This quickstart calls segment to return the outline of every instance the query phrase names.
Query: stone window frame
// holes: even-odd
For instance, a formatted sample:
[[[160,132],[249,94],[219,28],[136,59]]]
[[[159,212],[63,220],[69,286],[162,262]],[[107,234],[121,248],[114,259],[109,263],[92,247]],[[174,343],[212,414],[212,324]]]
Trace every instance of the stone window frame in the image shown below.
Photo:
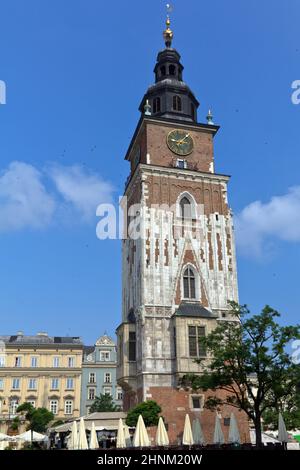
[[[29,377],[28,380],[27,389],[30,390],[37,390],[38,386],[38,379],[35,377]]]
[[[186,301],[192,302],[196,302],[201,300],[200,283],[200,276],[197,268],[194,264],[189,262],[184,265],[183,266],[181,270],[180,282],[181,294],[181,300]],[[184,274],[187,268],[191,268],[194,274],[195,280],[195,297],[193,298],[188,298],[184,296]]]
[[[110,372],[105,372],[104,375],[104,384],[111,384],[112,382],[112,373]]]
[[[111,362],[111,351],[109,350],[100,350],[99,353],[100,362]],[[105,354],[109,353],[108,354],[108,359],[102,359],[102,354],[106,353]]]
[[[197,327],[204,328],[204,337],[206,337],[208,333],[207,329],[207,325],[205,324],[193,321],[194,322],[189,321],[187,324],[187,344],[188,352],[187,350],[188,356],[189,358],[196,359],[203,359],[207,358],[207,350],[205,355],[201,355],[193,356],[190,355],[190,341],[189,343],[190,336],[189,331],[189,327],[195,327],[196,329],[196,337],[198,340],[198,334]],[[197,353],[199,350],[199,345],[197,345]]]
[[[197,205],[196,201],[194,197],[191,193],[187,191],[184,191],[178,195],[176,202],[176,217],[178,221],[182,221],[181,207],[180,202],[183,198],[187,198],[189,201],[191,205],[191,217],[190,222],[197,219],[197,210],[196,212]]]
[[[94,372],[90,372],[89,374],[88,383],[91,384],[96,384],[96,373]],[[91,379],[92,377],[92,381]]]
[[[189,396],[189,406],[191,410],[198,411],[200,410],[201,412],[204,408],[205,396],[204,394],[192,393]],[[201,403],[200,408],[194,408],[193,405],[193,398],[199,398]]]
[[[89,387],[88,390],[88,400],[95,400],[96,394],[96,387]],[[90,393],[93,392],[93,397],[90,396]]]
[[[64,414],[67,415],[73,415],[74,404],[74,400],[69,398],[64,400]]]
[[[103,393],[104,395],[108,395],[112,396],[112,391],[111,387],[105,386],[103,386]]]
[[[49,411],[50,411],[54,414],[52,415],[57,415],[59,410],[59,400],[56,398],[49,400]]]

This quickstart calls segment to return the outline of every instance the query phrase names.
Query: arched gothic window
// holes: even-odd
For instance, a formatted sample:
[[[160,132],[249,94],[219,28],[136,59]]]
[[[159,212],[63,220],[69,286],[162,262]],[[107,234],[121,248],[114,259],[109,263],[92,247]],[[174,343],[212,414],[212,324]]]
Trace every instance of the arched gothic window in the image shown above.
[[[184,197],[181,198],[180,203],[180,215],[183,220],[192,218],[192,210],[191,203],[188,198],[184,196]]]
[[[181,111],[182,110],[182,106],[181,99],[179,96],[175,95],[174,97],[173,95],[173,110],[177,111]]]
[[[191,267],[187,267],[184,272],[183,277],[183,282],[184,298],[189,299],[195,299],[196,297],[195,284],[195,275]]]

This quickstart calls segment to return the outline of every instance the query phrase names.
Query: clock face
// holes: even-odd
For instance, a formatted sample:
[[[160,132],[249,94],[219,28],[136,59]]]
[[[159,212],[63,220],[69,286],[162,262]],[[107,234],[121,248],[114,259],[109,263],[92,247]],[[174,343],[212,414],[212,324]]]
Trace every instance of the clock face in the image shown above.
[[[184,156],[189,154],[193,151],[194,143],[192,138],[188,131],[182,130],[174,130],[170,132],[169,133],[167,137],[167,144],[171,151],[177,154],[177,155]]]

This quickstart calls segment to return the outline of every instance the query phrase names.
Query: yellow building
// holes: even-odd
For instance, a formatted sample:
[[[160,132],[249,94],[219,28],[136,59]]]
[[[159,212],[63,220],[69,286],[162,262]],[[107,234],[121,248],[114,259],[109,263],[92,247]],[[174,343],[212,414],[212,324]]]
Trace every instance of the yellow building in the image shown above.
[[[36,407],[44,407],[53,413],[56,419],[64,420],[80,416],[81,369],[83,345],[79,337],[51,337],[46,333],[39,333],[34,336],[26,336],[21,332],[14,336],[0,336],[0,432],[8,432],[13,418],[16,416],[16,410],[19,405],[25,402],[29,402]]]

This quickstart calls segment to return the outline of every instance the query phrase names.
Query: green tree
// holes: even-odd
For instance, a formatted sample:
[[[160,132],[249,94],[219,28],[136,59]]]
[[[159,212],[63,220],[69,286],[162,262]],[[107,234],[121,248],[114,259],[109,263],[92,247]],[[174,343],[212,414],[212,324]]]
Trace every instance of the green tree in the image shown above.
[[[201,365],[202,374],[198,376],[194,375],[183,376],[182,383],[195,389],[210,390],[214,392],[222,390],[228,393],[223,399],[214,394],[209,396],[204,407],[214,410],[225,404],[229,404],[245,412],[253,423],[256,431],[256,446],[262,446],[262,416],[270,409],[278,412],[287,400],[296,395],[296,388],[299,381],[299,366],[293,363],[292,359],[286,350],[288,345],[292,340],[300,337],[300,326],[280,326],[275,320],[280,316],[278,312],[267,305],[260,314],[251,316],[247,307],[231,302],[231,309],[232,321],[220,321],[217,326],[207,337],[200,340],[202,345],[206,348],[209,360],[198,359],[195,361]]]
[[[139,404],[130,410],[127,415],[126,422],[127,425],[132,427],[136,426],[139,415],[142,415],[144,422],[146,426],[153,426],[158,424],[159,417],[160,411],[161,413],[161,408],[156,402],[152,400],[148,400]]]
[[[120,407],[115,404],[111,395],[105,394],[100,394],[100,396],[96,396],[94,401],[90,408],[90,412],[113,412],[120,411]]]
[[[34,408],[30,403],[26,402],[17,407],[17,412],[24,413],[25,411],[25,417],[28,422],[27,430],[31,430],[36,432],[43,433],[47,430],[47,426],[54,418],[53,413],[49,411],[45,408]]]
[[[263,414],[263,421],[264,425],[271,429],[278,429],[278,412],[281,412],[286,425],[287,430],[292,430],[300,428],[300,392],[297,391],[296,397],[294,393],[289,397],[286,397],[283,403],[279,404],[277,409],[275,408],[267,408]]]

